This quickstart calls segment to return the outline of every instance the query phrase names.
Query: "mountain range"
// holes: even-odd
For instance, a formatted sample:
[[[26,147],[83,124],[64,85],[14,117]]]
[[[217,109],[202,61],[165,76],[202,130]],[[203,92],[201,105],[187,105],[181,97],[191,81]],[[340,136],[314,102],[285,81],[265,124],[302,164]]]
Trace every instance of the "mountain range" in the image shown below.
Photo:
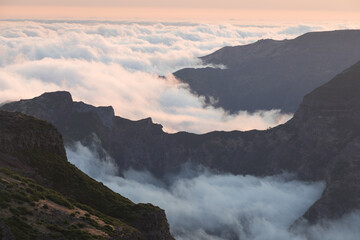
[[[249,111],[279,109],[284,112],[295,113],[304,95],[326,82],[340,72],[347,68],[360,59],[360,30],[341,30],[325,32],[310,32],[290,40],[278,40],[264,39],[251,44],[231,47],[225,47],[209,55],[200,58],[205,65],[223,65],[227,68],[215,68],[211,67],[201,68],[187,68],[174,72],[175,77],[181,81],[188,84],[192,92],[206,97],[206,103],[214,106],[223,108],[231,113],[235,113],[240,110],[245,110]]]
[[[335,77],[330,81],[306,95],[292,119],[286,123],[265,131],[256,130],[244,132],[238,131],[226,132],[218,131],[200,135],[184,132],[170,134],[163,131],[161,125],[153,123],[150,118],[137,121],[132,121],[116,116],[112,107],[96,107],[80,102],[74,102],[69,92],[60,92],[46,93],[33,99],[9,103],[2,106],[0,110],[25,113],[50,122],[55,125],[63,136],[66,145],[71,145],[78,140],[88,147],[94,144],[94,135],[100,141],[99,152],[106,151],[115,161],[121,171],[130,168],[149,171],[160,178],[168,174],[180,171],[182,165],[189,162],[196,165],[201,165],[221,172],[237,174],[247,174],[259,176],[275,175],[285,171],[293,173],[301,180],[326,182],[326,188],[319,200],[312,205],[302,217],[310,222],[340,217],[344,214],[360,208],[360,94],[360,61]]]

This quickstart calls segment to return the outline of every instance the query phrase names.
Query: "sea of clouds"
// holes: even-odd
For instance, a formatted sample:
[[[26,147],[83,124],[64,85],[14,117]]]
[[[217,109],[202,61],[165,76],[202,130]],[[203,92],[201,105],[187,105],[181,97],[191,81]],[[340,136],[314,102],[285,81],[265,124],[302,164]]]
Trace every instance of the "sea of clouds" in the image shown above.
[[[83,21],[30,21],[20,20],[4,21],[0,22],[0,102],[32,98],[46,91],[66,90],[71,92],[75,100],[80,100],[95,105],[113,105],[117,115],[135,120],[151,116],[154,121],[163,125],[165,130],[171,132],[183,130],[202,133],[214,130],[234,130],[265,129],[286,122],[292,114],[284,114],[275,109],[270,111],[258,111],[252,114],[242,111],[234,115],[230,115],[222,109],[215,109],[209,106],[204,106],[204,98],[190,93],[188,86],[179,82],[170,73],[185,67],[204,67],[197,57],[208,54],[224,46],[252,43],[258,39],[267,38],[279,39],[292,38],[309,31],[320,30],[355,28],[354,24],[331,25],[327,24],[285,24],[263,25],[216,24],[178,22],[178,23]]]
[[[263,38],[290,39],[309,31],[358,28],[360,24],[265,24],[253,25],[237,24],[175,23],[84,21],[0,21],[0,102],[36,97],[46,91],[69,90],[74,98],[95,105],[113,105],[117,115],[127,118],[138,119],[151,116],[155,122],[161,123],[170,132],[183,130],[201,133],[213,130],[233,130],[264,129],[287,121],[292,114],[284,114],[277,110],[261,111],[251,114],[246,112],[230,115],[223,110],[204,106],[204,97],[192,95],[187,86],[174,79],[170,73],[185,67],[204,67],[197,57],[208,54],[224,46],[246,44]],[[66,147],[69,160],[85,173],[135,202],[150,202],[166,210],[172,232],[177,240],[283,240],[358,239],[360,214],[353,213],[338,220],[323,222],[311,227],[300,229],[301,235],[289,231],[289,227],[320,197],[324,188],[324,182],[311,183],[301,182],[286,174],[264,178],[215,173],[207,169],[187,166],[177,176],[169,176],[165,182],[155,178],[148,172],[138,172],[131,169],[120,173],[111,157],[101,160],[97,154],[78,143],[71,147]]]
[[[97,180],[103,182],[106,186],[137,203],[151,203],[160,207],[165,210],[173,236],[178,240],[324,240],[337,240],[341,239],[352,240],[357,240],[360,235],[358,224],[360,220],[360,214],[355,212],[336,220],[320,222],[316,225],[310,226],[298,224],[295,231],[289,231],[292,225],[321,195],[326,185],[322,182],[303,182],[296,180],[289,174],[267,177],[242,176],[216,173],[204,168],[195,167],[190,165],[184,165],[183,169],[179,174],[165,177],[165,180],[157,179],[147,171],[139,172],[130,169],[120,173],[114,161],[108,156],[101,160],[97,153],[77,142],[75,145],[66,148],[69,161],[74,164],[81,170]]]

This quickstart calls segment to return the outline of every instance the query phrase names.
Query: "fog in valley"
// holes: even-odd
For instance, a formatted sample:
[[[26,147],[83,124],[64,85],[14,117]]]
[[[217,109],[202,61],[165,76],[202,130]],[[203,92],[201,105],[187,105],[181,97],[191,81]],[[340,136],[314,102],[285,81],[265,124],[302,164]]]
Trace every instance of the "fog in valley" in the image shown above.
[[[78,143],[71,147],[67,147],[67,153],[69,161],[93,178],[104,183],[106,186],[137,203],[151,203],[160,207],[166,211],[171,231],[177,240],[244,240],[302,240],[309,239],[313,240],[330,239],[357,239],[360,233],[357,224],[360,219],[360,214],[355,213],[344,216],[341,220],[323,222],[311,227],[301,224],[296,227],[296,231],[289,230],[293,223],[320,197],[325,186],[324,182],[302,182],[294,179],[293,175],[285,173],[277,176],[261,177],[235,175],[218,173],[202,167],[185,164],[179,173],[166,176],[162,180],[154,178],[148,171],[137,171],[130,169],[120,172],[112,158],[106,155],[101,161],[98,153]]]

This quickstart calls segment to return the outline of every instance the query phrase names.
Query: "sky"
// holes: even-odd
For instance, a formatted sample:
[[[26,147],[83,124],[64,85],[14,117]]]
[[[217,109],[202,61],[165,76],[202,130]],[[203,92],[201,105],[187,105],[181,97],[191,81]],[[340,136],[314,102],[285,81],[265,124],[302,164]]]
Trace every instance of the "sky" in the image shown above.
[[[356,0],[345,0],[341,1],[325,0],[296,0],[292,1],[284,0],[225,0],[221,1],[209,0],[187,0],[179,1],[157,0],[148,1],[148,0],[127,1],[105,0],[101,1],[91,0],[64,0],[60,2],[52,0],[0,0],[0,18],[76,18],[80,19],[93,18],[122,19],[132,19],[147,20],[151,19],[184,20],[236,20],[240,21],[251,20],[270,20],[277,21],[314,20],[321,21],[333,20],[352,21],[360,19],[360,1]]]

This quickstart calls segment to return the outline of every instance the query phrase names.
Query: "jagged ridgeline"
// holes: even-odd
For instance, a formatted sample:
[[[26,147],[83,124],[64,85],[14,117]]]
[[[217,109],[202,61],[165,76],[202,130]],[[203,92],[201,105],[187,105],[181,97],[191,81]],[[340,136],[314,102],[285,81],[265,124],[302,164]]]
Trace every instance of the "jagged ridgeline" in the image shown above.
[[[360,151],[360,61],[348,69],[339,74],[329,82],[316,89],[307,95],[291,120],[284,124],[266,131],[230,132],[213,132],[201,135],[183,132],[169,134],[162,131],[161,125],[155,124],[149,119],[134,121],[115,116],[112,107],[95,107],[79,102],[73,102],[70,94],[66,92],[47,93],[33,99],[15,102],[4,105],[0,108],[7,111],[19,111],[52,122],[64,136],[66,144],[71,144],[75,141],[80,141],[85,145],[90,146],[94,133],[101,142],[101,146],[115,161],[121,172],[131,167],[137,170],[147,170],[158,177],[179,171],[184,163],[191,162],[224,172],[235,174],[248,174],[258,176],[265,176],[279,174],[285,171],[294,173],[302,180],[317,181],[322,180],[326,182],[326,188],[320,199],[302,216],[313,222],[323,219],[337,218],[356,209],[360,209],[360,162],[358,158]],[[90,206],[96,209],[104,207],[107,214],[113,216],[117,212],[107,204],[75,191],[67,194],[80,202],[87,201]],[[61,184],[56,189],[62,193],[64,186],[70,187],[74,183],[79,184],[81,173],[77,172],[76,176],[60,175]],[[146,207],[141,205],[134,205],[116,195],[120,204],[131,207],[127,209]],[[116,217],[137,228],[121,211]],[[60,167],[49,176],[44,177],[54,178],[64,170]],[[58,151],[65,163],[63,148]],[[97,193],[98,184],[90,193]],[[115,194],[106,189],[108,196]],[[25,152],[21,156],[32,156]],[[44,168],[45,174],[50,170]]]
[[[172,239],[164,211],[150,204],[136,204],[109,189],[102,184],[92,179],[68,162],[61,136],[54,126],[44,121],[23,114],[0,111],[0,239],[103,239]]]

